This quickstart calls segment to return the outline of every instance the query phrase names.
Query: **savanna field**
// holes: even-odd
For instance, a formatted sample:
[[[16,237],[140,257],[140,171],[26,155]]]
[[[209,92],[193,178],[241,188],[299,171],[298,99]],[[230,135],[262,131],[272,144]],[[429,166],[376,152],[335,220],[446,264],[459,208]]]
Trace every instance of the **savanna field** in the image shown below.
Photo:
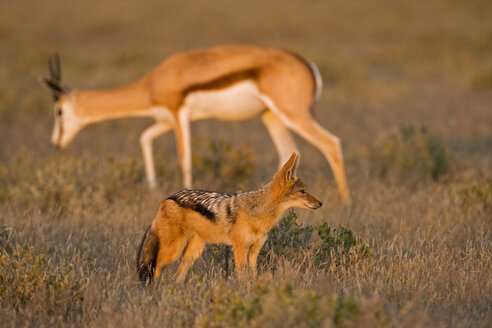
[[[0,7],[0,327],[461,327],[492,327],[492,1],[247,1],[65,1],[1,1]],[[352,202],[347,208],[341,205],[329,165],[317,149],[296,136],[301,155],[299,174],[312,194],[324,203],[317,211],[293,210],[271,232],[259,258],[259,277],[245,286],[236,280],[230,248],[210,245],[194,266],[184,286],[173,281],[177,263],[165,270],[158,286],[142,289],[135,274],[135,257],[141,237],[152,220],[160,200],[182,188],[173,132],[153,142],[159,186],[154,192],[147,187],[138,136],[153,120],[138,118],[108,121],[83,129],[66,151],[57,151],[48,143],[54,119],[51,95],[41,84],[39,79],[48,74],[46,59],[56,51],[61,54],[63,82],[73,89],[118,87],[141,77],[173,52],[226,43],[252,43],[291,49],[317,63],[324,80],[323,95],[313,109],[315,120],[341,139]],[[277,167],[277,153],[259,117],[245,122],[201,121],[192,125],[194,187],[227,192],[252,190],[269,181]]]

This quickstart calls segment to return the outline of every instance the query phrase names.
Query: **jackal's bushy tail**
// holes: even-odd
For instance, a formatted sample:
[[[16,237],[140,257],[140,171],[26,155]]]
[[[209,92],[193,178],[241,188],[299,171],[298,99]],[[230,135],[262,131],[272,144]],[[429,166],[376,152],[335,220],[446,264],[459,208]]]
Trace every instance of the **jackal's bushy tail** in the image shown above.
[[[152,282],[153,275],[156,264],[157,255],[159,247],[159,241],[156,233],[152,229],[150,225],[143,237],[140,245],[137,257],[137,272],[139,276],[140,281],[144,284]]]

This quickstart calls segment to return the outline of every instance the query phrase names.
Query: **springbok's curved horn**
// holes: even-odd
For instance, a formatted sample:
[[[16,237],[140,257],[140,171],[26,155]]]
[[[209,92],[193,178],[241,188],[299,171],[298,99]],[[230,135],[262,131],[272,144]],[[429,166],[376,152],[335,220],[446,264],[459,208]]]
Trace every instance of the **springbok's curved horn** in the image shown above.
[[[60,83],[62,78],[61,73],[61,68],[59,55],[60,54],[56,53],[54,55],[49,57],[48,60],[48,66],[50,74],[51,79],[52,79],[57,82]]]
[[[61,82],[62,75],[61,74],[61,66],[58,52],[53,55],[48,57],[47,63],[50,75],[50,78],[44,78],[44,82],[51,90],[55,101],[59,100],[61,95],[68,92],[68,88],[64,87]]]

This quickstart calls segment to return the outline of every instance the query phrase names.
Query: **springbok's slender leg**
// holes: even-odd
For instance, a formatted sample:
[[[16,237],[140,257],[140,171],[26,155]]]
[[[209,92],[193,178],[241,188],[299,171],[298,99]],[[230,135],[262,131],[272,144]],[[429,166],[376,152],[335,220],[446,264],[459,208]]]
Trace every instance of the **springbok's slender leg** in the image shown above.
[[[189,113],[188,109],[185,107],[179,110],[176,116],[176,123],[174,131],[175,131],[176,141],[178,150],[179,160],[182,172],[184,188],[190,189],[192,185],[191,152],[191,145],[190,126]]]
[[[340,139],[326,130],[313,120],[308,113],[297,118],[290,117],[286,114],[281,115],[278,115],[284,124],[320,150],[324,155],[330,165],[334,175],[342,202],[346,203],[350,201],[349,191],[347,185]],[[268,96],[262,95],[262,99],[266,106],[276,114],[280,114],[281,112],[274,102]]]
[[[316,146],[324,155],[328,161],[332,169],[338,188],[341,199],[344,204],[350,201],[350,197],[347,184],[343,160],[343,156],[340,139],[326,130],[317,123],[311,119],[300,122],[291,121],[290,125],[292,129],[306,140]]]
[[[159,121],[143,131],[140,137],[140,143],[143,155],[145,167],[146,174],[149,185],[152,189],[156,187],[156,177],[154,163],[152,147],[152,143],[154,139],[167,132],[172,128],[171,122]]]
[[[298,149],[292,136],[283,122],[271,111],[268,111],[262,115],[261,118],[264,124],[267,129],[276,149],[278,153],[279,165],[279,169],[287,161],[293,152],[299,153]]]

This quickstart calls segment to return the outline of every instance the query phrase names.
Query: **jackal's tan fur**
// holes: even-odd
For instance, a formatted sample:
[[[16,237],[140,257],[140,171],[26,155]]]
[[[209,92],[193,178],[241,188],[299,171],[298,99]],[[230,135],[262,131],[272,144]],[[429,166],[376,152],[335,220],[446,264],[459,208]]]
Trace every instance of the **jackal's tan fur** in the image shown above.
[[[252,274],[256,275],[257,256],[265,241],[269,230],[278,223],[285,211],[291,207],[314,209],[319,208],[322,204],[305,190],[305,186],[297,176],[296,172],[300,157],[295,152],[274,176],[272,181],[259,190],[231,195],[199,190],[183,190],[162,201],[155,218],[143,238],[137,258],[137,270],[142,282],[156,280],[164,267],[174,262],[183,255],[176,277],[178,281],[183,282],[194,261],[201,255],[207,242],[232,245],[236,267],[239,275],[244,271],[248,261]]]

